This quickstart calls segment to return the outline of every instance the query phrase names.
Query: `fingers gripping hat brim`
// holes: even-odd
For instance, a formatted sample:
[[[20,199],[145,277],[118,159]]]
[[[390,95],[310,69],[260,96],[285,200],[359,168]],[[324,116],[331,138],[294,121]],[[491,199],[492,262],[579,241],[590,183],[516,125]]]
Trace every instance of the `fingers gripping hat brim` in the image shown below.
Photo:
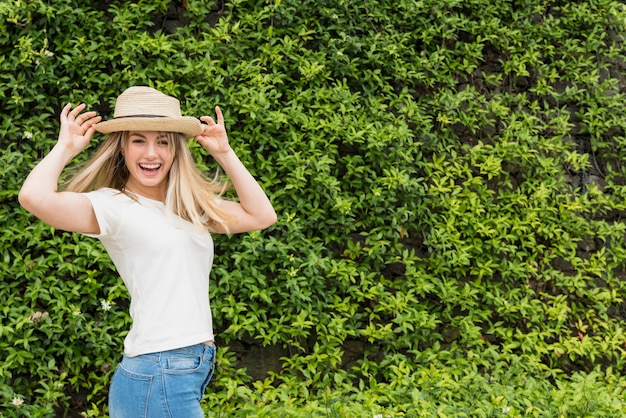
[[[127,89],[117,98],[113,119],[99,123],[94,126],[97,131],[106,134],[122,131],[130,131],[137,130],[171,132],[179,132],[190,138],[203,132],[201,121],[194,117],[182,116],[180,108],[180,102],[175,98],[164,94],[152,88],[144,86],[135,86]]]

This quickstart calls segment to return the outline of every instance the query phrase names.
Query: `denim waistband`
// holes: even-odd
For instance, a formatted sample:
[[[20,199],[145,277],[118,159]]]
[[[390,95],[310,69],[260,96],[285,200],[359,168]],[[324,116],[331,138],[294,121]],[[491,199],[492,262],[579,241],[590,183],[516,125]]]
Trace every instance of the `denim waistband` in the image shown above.
[[[213,355],[213,350],[215,350],[215,346],[213,343],[209,344],[203,343],[199,343],[190,346],[173,349],[160,352],[142,354],[131,358],[134,359],[139,359],[147,361],[156,362],[160,362],[163,357],[167,357],[168,355],[181,354],[189,354],[196,355],[202,357],[209,357]]]

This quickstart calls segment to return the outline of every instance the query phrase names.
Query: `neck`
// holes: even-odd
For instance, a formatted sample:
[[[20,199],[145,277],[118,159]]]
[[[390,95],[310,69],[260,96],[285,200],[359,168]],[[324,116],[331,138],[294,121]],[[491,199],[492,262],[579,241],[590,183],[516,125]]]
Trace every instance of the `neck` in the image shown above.
[[[150,187],[134,184],[129,184],[132,182],[128,182],[124,187],[124,190],[133,194],[139,196],[153,200],[159,201],[164,203],[166,195],[166,189],[160,186],[154,187]]]

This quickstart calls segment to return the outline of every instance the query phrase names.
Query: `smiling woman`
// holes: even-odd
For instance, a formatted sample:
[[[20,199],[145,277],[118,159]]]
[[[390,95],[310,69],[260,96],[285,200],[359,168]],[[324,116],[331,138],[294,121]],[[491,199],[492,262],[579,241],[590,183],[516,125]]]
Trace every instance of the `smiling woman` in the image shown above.
[[[145,196],[155,200],[164,201],[166,196],[168,176],[174,157],[174,145],[176,138],[170,139],[168,134],[163,132],[143,131],[131,131],[128,135],[128,139],[122,150],[127,169],[130,175],[124,189],[131,192]]]
[[[93,112],[85,112],[82,104],[73,109],[68,104],[61,113],[61,128],[56,146],[32,171],[24,183],[19,195],[20,203],[29,211],[56,228],[83,233],[102,242],[130,293],[133,324],[124,342],[124,356],[114,375],[109,393],[110,417],[203,417],[200,402],[215,367],[215,354],[213,324],[209,301],[209,277],[213,260],[213,244],[211,233],[242,232],[266,228],[276,222],[276,214],[266,194],[234,153],[229,144],[221,110],[216,108],[217,122],[207,115],[199,119],[182,116],[178,100],[148,87],[130,87],[117,98],[114,119],[100,123],[101,118]],[[193,136],[216,160],[229,177],[239,201],[223,201],[218,194],[225,185],[207,180],[196,166],[187,146],[187,139]],[[86,147],[96,130],[109,135],[96,153],[60,193],[57,189],[58,179],[66,164]]]

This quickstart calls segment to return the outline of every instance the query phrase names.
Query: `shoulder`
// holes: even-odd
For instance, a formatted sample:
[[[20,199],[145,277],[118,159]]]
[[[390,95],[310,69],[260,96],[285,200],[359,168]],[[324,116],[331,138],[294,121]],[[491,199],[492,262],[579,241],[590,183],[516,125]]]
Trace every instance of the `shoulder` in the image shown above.
[[[124,193],[119,190],[110,188],[103,188],[84,193],[91,203],[94,212],[99,221],[107,217],[113,222],[118,223],[116,219],[120,213],[126,212],[132,206],[128,203],[135,203],[136,201]]]
[[[131,197],[119,190],[111,188],[101,188],[96,190],[84,193],[90,202],[95,216],[100,227],[101,234],[97,236],[99,238],[116,235],[118,231],[122,230],[125,225],[135,220],[141,219],[142,213],[136,214],[139,205],[136,205],[137,200]],[[128,216],[134,214],[130,222]]]
[[[84,194],[93,202],[100,202],[106,201],[111,202],[123,202],[136,201],[136,199],[133,199],[125,193],[119,190],[106,187],[91,191]]]
[[[125,195],[121,191],[116,189],[105,187],[92,191],[85,193],[90,196],[94,196],[109,197],[117,195]]]

